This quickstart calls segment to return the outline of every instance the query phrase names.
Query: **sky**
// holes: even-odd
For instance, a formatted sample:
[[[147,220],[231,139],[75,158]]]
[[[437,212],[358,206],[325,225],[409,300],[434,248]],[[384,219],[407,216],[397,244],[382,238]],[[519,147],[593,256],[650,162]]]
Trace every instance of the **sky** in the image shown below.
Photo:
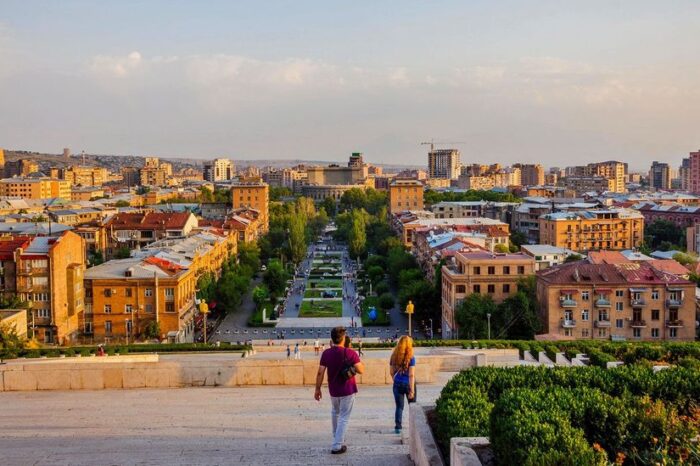
[[[538,163],[561,166],[611,159],[623,160],[640,170],[656,159],[678,166],[685,155],[700,148],[700,45],[697,35],[700,1],[593,0],[579,1],[301,1],[77,1],[1,0],[0,5],[0,147],[60,153],[64,146],[78,152],[196,158],[346,160],[351,152],[361,151],[369,162],[427,165],[427,141],[446,142],[462,151],[462,163]]]

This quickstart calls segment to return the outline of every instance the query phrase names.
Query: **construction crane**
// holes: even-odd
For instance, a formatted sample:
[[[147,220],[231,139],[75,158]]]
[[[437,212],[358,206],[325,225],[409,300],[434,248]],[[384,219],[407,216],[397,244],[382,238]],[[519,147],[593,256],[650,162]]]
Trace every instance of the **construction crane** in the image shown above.
[[[456,145],[467,144],[464,142],[437,142],[433,140],[435,139],[431,139],[431,141],[427,142],[421,142],[420,145],[429,145],[430,147],[430,152],[434,152],[434,146],[437,145]]]

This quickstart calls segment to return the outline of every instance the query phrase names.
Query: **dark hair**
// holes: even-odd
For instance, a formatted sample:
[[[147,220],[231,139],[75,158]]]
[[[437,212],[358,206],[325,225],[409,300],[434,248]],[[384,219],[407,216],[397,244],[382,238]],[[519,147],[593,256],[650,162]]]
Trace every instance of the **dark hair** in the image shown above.
[[[346,334],[346,330],[344,326],[340,326],[333,328],[331,331],[331,339],[334,344],[339,345],[343,343]]]
[[[351,339],[350,337],[346,335],[344,339],[344,347],[346,348],[350,348],[351,346]]]

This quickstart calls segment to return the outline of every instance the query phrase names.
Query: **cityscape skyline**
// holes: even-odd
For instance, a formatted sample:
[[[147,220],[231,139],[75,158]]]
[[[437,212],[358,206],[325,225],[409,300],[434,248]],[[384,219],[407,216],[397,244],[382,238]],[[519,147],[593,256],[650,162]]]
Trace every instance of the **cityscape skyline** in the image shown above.
[[[546,1],[533,5],[444,2],[438,5],[404,2],[400,11],[391,5],[358,4],[338,8],[311,1],[301,5],[284,2],[267,3],[266,8],[210,2],[205,9],[181,3],[126,3],[96,7],[88,2],[38,3],[6,2],[0,26],[0,96],[6,107],[0,119],[0,137],[3,147],[53,152],[64,146],[89,152],[199,158],[343,160],[348,152],[362,151],[378,163],[425,164],[424,140],[459,141],[463,162],[561,164],[562,154],[571,159],[628,161],[632,169],[644,169],[656,160],[676,165],[699,145],[693,123],[700,115],[700,95],[693,86],[700,76],[700,45],[692,37],[692,20],[700,7],[692,2],[675,2],[669,7],[646,2],[624,2],[613,7],[602,3],[562,5]]]

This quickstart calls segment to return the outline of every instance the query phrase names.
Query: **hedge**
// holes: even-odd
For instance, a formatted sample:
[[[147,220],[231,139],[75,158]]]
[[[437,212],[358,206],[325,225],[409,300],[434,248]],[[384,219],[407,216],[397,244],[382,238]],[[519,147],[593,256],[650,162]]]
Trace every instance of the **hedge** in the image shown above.
[[[106,354],[153,353],[194,352],[219,352],[242,351],[252,348],[247,345],[222,344],[218,347],[210,344],[205,345],[202,343],[180,343],[178,344],[148,344],[124,345],[108,345],[104,346]],[[35,349],[26,348],[13,355],[0,355],[3,358],[17,357],[38,358],[45,356],[48,357],[58,357],[62,355],[69,357],[73,357],[78,355],[85,356],[89,356],[97,353],[97,346],[78,346],[74,347],[41,348]]]
[[[489,436],[499,464],[606,464],[616,460],[619,452],[628,457],[649,458],[660,445],[674,452],[691,450],[690,439],[697,435],[699,419],[697,413],[700,390],[700,370],[676,367],[654,373],[652,368],[640,364],[607,370],[597,367],[552,368],[525,366],[510,368],[482,367],[461,372],[447,383],[436,403],[437,439],[444,451],[448,450],[450,437]]]

